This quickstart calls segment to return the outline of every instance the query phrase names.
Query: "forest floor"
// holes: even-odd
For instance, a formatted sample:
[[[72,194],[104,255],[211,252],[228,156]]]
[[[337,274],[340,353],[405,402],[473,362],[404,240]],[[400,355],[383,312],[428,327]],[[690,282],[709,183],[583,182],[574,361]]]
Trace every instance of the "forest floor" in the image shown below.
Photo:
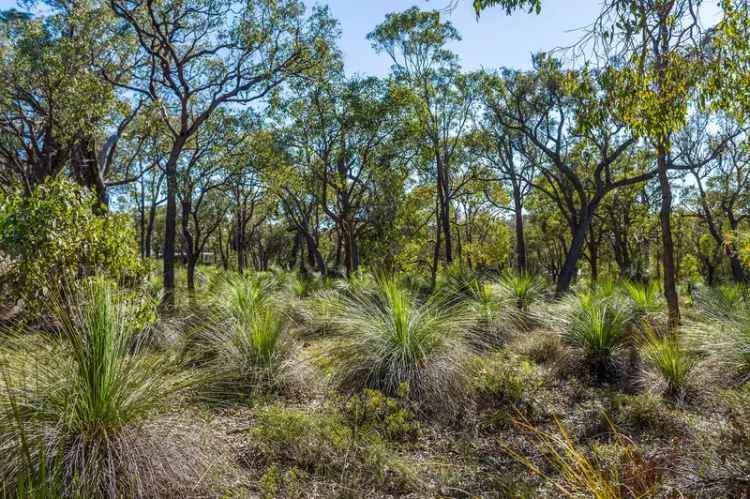
[[[532,327],[507,339],[504,345],[478,353],[471,379],[477,396],[450,418],[423,412],[406,400],[372,391],[347,398],[327,384],[328,365],[318,353],[329,339],[313,338],[302,341],[293,362],[294,379],[277,392],[222,405],[190,402],[179,413],[175,430],[181,437],[198,438],[208,466],[202,482],[194,485],[195,496],[262,497],[572,497],[599,489],[598,497],[749,497],[750,475],[743,481],[744,471],[750,469],[748,390],[695,389],[678,399],[666,398],[650,390],[636,349],[624,351],[617,360],[617,376],[608,380],[596,379],[567,355],[557,336],[541,327]]]

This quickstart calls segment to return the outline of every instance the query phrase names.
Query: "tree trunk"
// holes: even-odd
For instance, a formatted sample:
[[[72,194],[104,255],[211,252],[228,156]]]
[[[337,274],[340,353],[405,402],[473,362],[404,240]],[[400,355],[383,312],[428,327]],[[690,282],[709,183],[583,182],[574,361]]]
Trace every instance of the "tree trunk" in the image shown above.
[[[591,204],[582,210],[580,220],[573,233],[573,237],[568,251],[556,282],[555,296],[559,297],[568,292],[571,284],[576,274],[578,262],[583,254],[583,249],[586,243],[586,237],[594,215],[595,204]]]
[[[164,298],[165,303],[169,306],[174,305],[175,275],[175,259],[177,208],[176,202],[177,188],[177,164],[182,147],[184,144],[184,139],[177,138],[173,146],[169,158],[165,166],[165,170],[167,185],[167,198],[165,216],[165,221],[163,261],[163,284],[165,293]]]
[[[450,217],[450,205],[448,189],[447,173],[441,157],[438,152],[436,163],[437,163],[437,177],[436,181],[437,187],[438,211],[439,225],[442,230],[445,244],[445,260],[448,265],[453,261],[452,248],[452,239]]]
[[[746,277],[744,269],[742,263],[738,257],[734,248],[728,248],[729,253],[730,263],[732,274],[734,282],[739,283],[746,283]]]
[[[187,284],[187,288],[190,293],[193,293],[195,290],[195,270],[199,257],[200,256],[193,256],[188,258],[186,266]]]
[[[515,262],[515,268],[518,273],[524,273],[528,270],[526,245],[525,240],[523,213],[523,207],[521,197],[520,190],[515,184],[513,189],[514,205],[515,233],[515,251],[516,255]]]
[[[668,174],[668,166],[667,149],[663,143],[657,146],[658,175],[661,192],[660,221],[662,241],[662,252],[663,286],[668,309],[670,329],[674,329],[680,322],[680,314],[678,297],[676,287],[674,252],[671,224],[672,194]]]

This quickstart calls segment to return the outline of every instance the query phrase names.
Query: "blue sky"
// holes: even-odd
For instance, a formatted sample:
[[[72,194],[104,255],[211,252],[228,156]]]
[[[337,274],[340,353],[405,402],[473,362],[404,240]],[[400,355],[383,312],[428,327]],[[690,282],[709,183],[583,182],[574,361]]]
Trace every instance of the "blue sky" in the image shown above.
[[[450,48],[460,56],[462,65],[467,70],[486,68],[510,67],[523,69],[530,67],[530,54],[569,45],[581,37],[580,29],[590,23],[600,11],[600,0],[544,0],[541,15],[518,12],[509,17],[500,9],[489,9],[478,22],[471,7],[471,0],[460,0],[456,8],[444,14],[456,27],[463,37],[462,41],[454,44]],[[329,5],[332,13],[341,22],[342,34],[340,46],[344,54],[347,72],[368,75],[384,75],[389,71],[390,63],[386,55],[376,54],[365,37],[390,12],[404,10],[414,5],[427,9],[444,9],[451,0],[307,0],[308,4],[316,3]],[[703,21],[708,21],[715,17],[716,9],[712,0],[708,0]],[[7,9],[15,6],[15,0],[0,0],[0,9]]]
[[[462,0],[455,9],[443,15],[461,32],[463,40],[449,47],[460,56],[462,65],[467,70],[502,67],[527,68],[530,64],[530,55],[541,50],[548,50],[574,42],[582,35],[573,31],[591,22],[599,11],[599,2],[595,0],[547,0],[540,15],[518,12],[509,17],[500,9],[486,10],[478,22],[471,6],[471,0]],[[369,74],[385,74],[390,66],[387,56],[376,54],[365,37],[390,12],[404,10],[413,5],[426,9],[440,9],[449,4],[449,0],[328,0],[333,16],[340,20],[343,33],[340,43],[348,71]]]

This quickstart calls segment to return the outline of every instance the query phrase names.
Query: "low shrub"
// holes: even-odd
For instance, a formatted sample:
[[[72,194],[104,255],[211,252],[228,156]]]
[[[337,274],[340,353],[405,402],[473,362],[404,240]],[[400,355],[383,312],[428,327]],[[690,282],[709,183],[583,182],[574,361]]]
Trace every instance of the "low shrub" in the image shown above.
[[[248,434],[249,445],[245,454],[248,464],[265,467],[274,466],[300,470],[324,481],[335,482],[353,490],[369,489],[373,487],[392,493],[400,493],[413,490],[416,485],[415,479],[408,466],[389,449],[387,444],[376,432],[361,428],[355,429],[347,425],[341,414],[328,408],[314,414],[304,410],[272,406],[259,411],[254,425]],[[266,470],[265,482],[272,482]]]
[[[630,342],[630,332],[633,321],[632,309],[624,302],[614,297],[602,298],[589,293],[567,298],[556,311],[560,314],[558,320],[562,329],[561,334],[564,342],[579,353],[594,375],[600,378],[613,375],[614,356]]]
[[[392,397],[405,382],[409,387],[409,397],[445,412],[454,413],[461,408],[466,397],[468,383],[467,366],[473,354],[468,339],[474,323],[472,315],[465,306],[435,301],[419,302],[408,291],[392,280],[382,280],[373,291],[350,294],[329,295],[326,305],[329,327],[338,336],[327,352],[334,368],[334,381],[343,391],[356,392],[369,387]]]
[[[408,400],[409,386],[404,383],[400,388],[396,397],[389,397],[376,390],[367,389],[349,398],[344,407],[343,413],[349,426],[357,430],[374,431],[390,440],[399,441],[414,441],[420,433],[420,424],[416,417],[415,405]]]
[[[167,464],[180,452],[170,447],[174,444],[166,440],[155,446],[141,427],[159,412],[172,408],[180,395],[200,381],[195,375],[181,373],[170,359],[142,353],[143,344],[134,340],[138,331],[130,320],[130,310],[123,300],[117,298],[117,290],[102,278],[83,282],[77,289],[66,291],[66,298],[53,303],[54,314],[60,325],[60,336],[39,338],[25,336],[7,343],[0,357],[9,360],[3,364],[0,391],[0,475],[6,487],[23,489],[43,477],[62,482],[64,497],[138,497],[156,491],[148,487],[167,487],[178,478],[177,467]]]

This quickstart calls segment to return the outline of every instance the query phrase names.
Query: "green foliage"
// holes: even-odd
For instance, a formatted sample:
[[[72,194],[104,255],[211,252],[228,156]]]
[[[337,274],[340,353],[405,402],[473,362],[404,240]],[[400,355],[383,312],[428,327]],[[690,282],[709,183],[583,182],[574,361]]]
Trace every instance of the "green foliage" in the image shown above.
[[[498,6],[505,10],[506,14],[510,15],[513,11],[527,8],[529,13],[535,12],[538,15],[541,11],[541,0],[473,0],[473,7],[478,17],[483,10],[493,7]]]
[[[398,392],[396,398],[389,397],[376,390],[366,389],[350,398],[346,403],[344,413],[350,426],[356,429],[371,430],[375,431],[391,440],[400,441],[411,441],[416,439],[420,432],[420,425],[417,420],[413,405],[408,399],[409,387],[403,383]]]
[[[533,366],[525,359],[517,357],[504,350],[487,357],[478,359],[474,376],[479,399],[485,404],[503,411],[501,415],[503,419],[507,419],[514,412],[530,412],[532,408],[531,396],[540,385]]]
[[[647,341],[642,351],[644,358],[660,379],[663,393],[668,396],[678,398],[684,397],[696,363],[694,355],[683,347],[677,337],[671,335],[664,337],[658,337],[652,330],[647,330]]]
[[[516,305],[519,310],[527,311],[532,304],[543,298],[546,290],[544,280],[538,276],[526,273],[505,272],[500,280],[500,290],[502,294],[512,300]]]
[[[83,275],[105,275],[121,282],[132,282],[143,274],[144,268],[137,255],[133,229],[127,216],[113,214],[101,215],[97,213],[95,195],[69,180],[58,179],[38,186],[30,196],[12,194],[0,199],[0,252],[9,260],[6,271],[0,275],[0,285],[16,299],[23,299],[34,312],[41,312],[55,290]]]
[[[356,391],[366,388],[381,390],[388,395],[394,395],[405,382],[410,388],[409,397],[449,412],[460,409],[460,402],[466,395],[466,364],[472,355],[466,339],[474,322],[471,315],[464,306],[448,304],[433,300],[421,303],[395,281],[386,279],[379,282],[377,288],[369,292],[329,296],[328,308],[330,329],[337,335],[337,342],[329,351],[335,370],[335,380],[341,389]]]
[[[210,300],[216,311],[199,322],[196,332],[188,340],[187,350],[188,358],[192,358],[205,365],[212,373],[213,382],[209,385],[213,395],[220,397],[247,396],[260,391],[277,388],[283,384],[287,358],[289,353],[289,345],[285,337],[289,322],[276,300],[283,289],[283,284],[270,274],[258,273],[244,276],[234,275],[224,276]]]
[[[65,300],[55,301],[54,314],[60,325],[60,337],[55,339],[22,337],[4,347],[0,357],[10,359],[2,367],[2,397],[0,401],[0,447],[4,457],[0,461],[0,474],[5,484],[27,488],[29,478],[45,473],[53,480],[60,472],[67,496],[90,495],[113,497],[127,495],[150,479],[156,468],[165,458],[159,446],[152,448],[145,467],[136,458],[139,451],[139,426],[160,411],[172,406],[176,395],[198,382],[197,376],[177,373],[173,362],[141,353],[143,344],[135,340],[137,331],[130,319],[128,307],[116,297],[117,289],[102,279],[81,282],[80,288],[67,291]]]
[[[392,492],[409,491],[414,485],[411,471],[389,448],[376,432],[362,428],[353,428],[347,425],[341,414],[329,409],[312,413],[298,409],[289,409],[278,406],[271,406],[258,413],[255,425],[248,435],[249,445],[248,454],[267,463],[284,463],[324,480],[335,480],[347,487],[358,489],[370,487],[374,485]],[[277,478],[265,477],[265,483],[278,482]]]
[[[638,318],[645,318],[657,314],[663,310],[663,301],[660,288],[657,281],[651,281],[644,284],[627,281],[623,286],[628,297],[634,305],[634,311]]]
[[[601,377],[612,374],[611,370],[614,355],[626,345],[630,338],[630,328],[633,322],[632,309],[621,300],[611,297],[600,297],[590,294],[581,294],[567,299],[561,312],[564,329],[561,333],[565,342],[580,352],[594,374]]]

